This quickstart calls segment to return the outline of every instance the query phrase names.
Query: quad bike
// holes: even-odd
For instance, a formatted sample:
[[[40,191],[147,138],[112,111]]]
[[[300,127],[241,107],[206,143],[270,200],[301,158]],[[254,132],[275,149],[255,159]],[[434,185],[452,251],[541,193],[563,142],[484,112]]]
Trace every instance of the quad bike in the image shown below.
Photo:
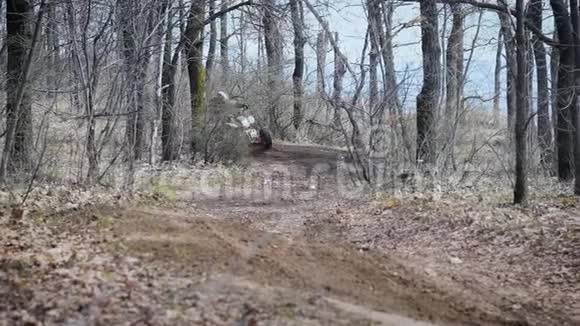
[[[259,147],[264,150],[270,150],[272,147],[272,138],[271,134],[267,129],[261,128],[257,125],[255,118],[247,112],[247,107],[243,107],[241,114],[234,118],[230,118],[230,122],[226,123],[230,127],[243,130],[244,134],[245,134],[249,141],[251,146]]]
[[[226,125],[232,128],[241,130],[245,134],[249,141],[251,147],[256,147],[265,150],[270,150],[272,147],[272,137],[270,132],[266,129],[260,127],[253,115],[250,114],[248,106],[230,98],[225,92],[220,91],[214,99],[215,104],[220,107],[221,111],[228,112]]]

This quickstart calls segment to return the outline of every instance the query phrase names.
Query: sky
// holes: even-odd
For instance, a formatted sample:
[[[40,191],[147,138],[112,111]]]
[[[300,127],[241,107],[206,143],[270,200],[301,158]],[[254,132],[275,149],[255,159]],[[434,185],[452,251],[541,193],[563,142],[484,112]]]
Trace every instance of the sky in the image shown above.
[[[474,11],[466,17],[465,45],[465,65],[468,69],[465,90],[466,96],[478,96],[484,99],[491,99],[493,95],[495,61],[499,24],[497,13],[489,11]],[[331,31],[339,33],[339,45],[353,66],[359,62],[364,42],[367,25],[365,10],[361,0],[350,1],[346,0],[326,0],[333,4],[328,6],[316,5],[317,9],[328,21]],[[404,28],[395,37],[393,42],[396,69],[399,74],[399,81],[403,78],[404,71],[408,71],[407,81],[404,86],[408,91],[406,106],[414,108],[416,96],[420,90],[422,77],[422,57],[420,41],[420,26]],[[415,21],[419,15],[419,4],[409,3],[396,8],[393,19],[393,26]],[[316,71],[316,60],[315,49],[308,44],[305,51],[306,61],[306,82],[312,89],[315,85]],[[308,27],[306,32],[311,44],[315,44],[317,34],[320,28],[318,23],[305,6],[305,19]],[[293,63],[291,38],[287,38],[285,49],[287,62],[286,69],[287,78],[291,78]],[[440,31],[445,28],[448,34],[451,28],[451,17],[444,19],[441,13],[439,24]],[[332,78],[333,68],[332,56],[330,52],[327,59],[327,78]],[[545,12],[545,30],[547,35],[551,35],[551,19]],[[491,109],[492,101],[487,102],[473,102],[474,105],[479,105],[487,109]],[[248,46],[249,57],[257,55],[257,47]],[[502,107],[505,108],[505,90],[502,90]],[[324,1],[310,0],[314,4],[318,4]],[[348,91],[348,83],[345,83],[345,91]],[[291,25],[284,27],[290,32]],[[502,80],[502,88],[505,87],[505,80]],[[505,69],[501,76],[505,79]],[[442,14],[443,7],[439,6]],[[445,52],[443,47],[442,56]]]
[[[490,99],[493,95],[493,89],[498,22],[496,13],[486,12],[481,18],[481,26],[469,68],[465,92],[470,96],[479,96]],[[408,69],[411,79],[405,86],[409,87],[408,106],[414,106],[415,97],[420,89],[422,77],[422,54],[420,42],[421,35],[420,26],[404,28],[395,36],[393,44],[394,48],[395,67],[399,74],[399,79],[403,78],[404,72]],[[359,58],[364,41],[367,25],[363,6],[359,3],[358,5],[344,5],[329,11],[329,21],[332,29],[340,31],[342,38],[340,43],[349,58]],[[396,8],[393,18],[393,26],[411,22],[419,18],[419,5],[414,3]],[[464,47],[470,51],[477,30],[476,25],[479,19],[479,12],[467,17],[466,22],[465,43]],[[441,31],[445,26],[448,34],[451,27],[451,19],[444,20],[441,16],[439,27]],[[469,51],[464,54],[467,61],[470,56]]]

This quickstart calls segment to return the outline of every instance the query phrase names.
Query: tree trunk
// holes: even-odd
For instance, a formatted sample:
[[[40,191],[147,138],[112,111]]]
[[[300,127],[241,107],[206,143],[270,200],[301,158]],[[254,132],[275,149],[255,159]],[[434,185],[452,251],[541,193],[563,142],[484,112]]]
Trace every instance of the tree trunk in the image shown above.
[[[515,142],[516,154],[515,173],[514,204],[526,204],[528,195],[527,174],[527,126],[529,101],[528,98],[528,69],[526,51],[528,43],[524,23],[524,5],[523,0],[516,0],[516,6],[517,20],[516,37],[518,68],[517,71],[517,105],[515,127]]]
[[[52,0],[47,4],[47,21],[45,29],[46,44],[48,69],[47,70],[46,81],[47,89],[49,90],[48,95],[49,98],[54,98],[59,87],[59,80],[58,76],[59,72],[59,45],[58,39],[59,39],[57,27],[58,27],[56,20],[56,9],[59,2]]]
[[[15,134],[13,142],[6,141],[7,144],[12,143],[12,148],[10,153],[9,166],[10,170],[26,168],[30,163],[30,159],[32,140],[31,101],[29,87],[25,84],[27,80],[24,79],[26,60],[32,38],[31,19],[33,9],[29,1],[23,0],[8,0],[6,10],[7,38],[6,40],[8,52],[6,94],[7,92],[7,130],[15,128]],[[19,88],[22,88],[21,93],[22,93],[20,103],[18,97]]]
[[[574,73],[574,104],[572,113],[573,125],[573,136],[575,176],[574,194],[580,195],[580,102],[580,69],[580,15],[579,11],[578,0],[570,0],[570,5],[571,19],[573,31],[574,57],[574,64],[575,68]]]
[[[175,76],[180,55],[179,49],[177,49],[173,56],[171,54],[171,49],[173,30],[173,23],[170,15],[167,15],[167,23],[166,21],[167,30],[165,36],[165,45],[162,70],[162,115],[161,120],[162,128],[161,132],[162,152],[162,162],[173,161],[178,158],[176,137],[175,122],[176,111],[175,104]]]
[[[515,36],[514,38],[510,17],[502,12],[498,14],[500,21],[500,27],[503,35],[506,57],[506,69],[507,115],[508,129],[512,135],[514,125],[515,115],[517,104],[516,84],[517,66],[516,47]]]
[[[457,108],[460,94],[461,80],[463,72],[459,71],[460,65],[459,61],[463,59],[464,19],[464,15],[460,4],[452,4],[451,7],[453,18],[452,28],[449,37],[446,55],[447,67],[446,72],[447,76],[446,95],[445,120],[449,123],[454,123],[455,112]]]
[[[557,91],[558,87],[557,82],[558,78],[559,56],[560,50],[556,47],[552,47],[550,54],[550,84],[551,100],[551,104],[552,132],[555,136],[557,125]],[[553,34],[554,35],[553,39],[557,41],[557,33],[555,30]],[[557,162],[557,155],[554,155],[554,166]]]
[[[373,185],[382,187],[384,166],[382,163],[386,153],[384,153],[385,137],[384,133],[386,129],[384,125],[385,117],[385,102],[379,103],[379,80],[378,67],[380,63],[381,41],[381,34],[379,30],[382,23],[382,14],[378,0],[367,0],[368,33],[370,46],[369,57],[369,99],[368,103],[370,122],[368,166],[369,170],[369,177]]]
[[[343,83],[344,77],[346,73],[346,67],[343,61],[343,57],[335,49],[334,54],[334,68],[333,87],[333,91],[332,100],[335,105],[335,108],[333,122],[335,126],[340,126],[341,121],[340,108],[342,101]],[[335,32],[335,40],[337,44],[339,39],[339,34]]]
[[[203,64],[203,39],[205,0],[196,0],[192,2],[188,19],[188,24],[185,33],[185,50],[187,54],[187,64],[191,98],[192,126],[192,136],[191,145],[193,156],[201,150],[202,140],[202,133],[205,110],[204,98],[205,86],[205,74]]]
[[[33,12],[33,8],[30,2],[25,0],[7,0],[6,17],[7,34],[6,38],[7,48],[7,74],[6,93],[7,97],[6,110],[7,114],[6,123],[6,135],[0,171],[0,178],[4,182],[8,170],[12,171],[21,170],[29,170],[31,166],[32,134],[32,114],[31,109],[32,101],[29,87],[26,85],[32,57],[34,45],[43,10],[39,15],[34,36],[31,28],[32,24],[31,20]]]
[[[439,100],[441,68],[440,62],[441,52],[438,36],[438,21],[437,0],[425,0],[420,2],[420,11],[423,18],[421,24],[423,67],[423,85],[421,91],[417,97],[417,153],[416,158],[418,163],[429,165],[434,164],[436,159],[435,146],[435,136],[434,115],[436,111]]]
[[[240,56],[240,72],[242,76],[245,76],[247,69],[247,41],[245,38],[247,25],[246,20],[246,15],[244,12],[240,12],[239,21],[239,28],[238,37]]]
[[[209,46],[207,55],[205,71],[206,77],[206,83],[209,84],[212,76],[215,58],[217,43],[218,34],[217,29],[217,23],[215,19],[212,19],[210,23],[210,31]],[[209,15],[212,16],[215,12],[216,0],[209,0]]]
[[[147,39],[153,27],[152,20],[139,14],[141,10],[139,1],[126,0],[121,3],[121,9],[124,13],[121,19],[125,61],[127,73],[128,91],[128,111],[126,132],[127,133],[129,160],[141,160],[143,156],[144,140],[144,126],[145,88],[150,51],[147,44]]]
[[[498,34],[498,42],[497,46],[495,62],[494,79],[494,88],[493,111],[493,123],[496,128],[499,128],[500,114],[501,86],[502,57],[503,47],[503,34],[500,29],[500,31]]]
[[[384,70],[384,82],[385,104],[393,113],[401,104],[398,95],[398,87],[393,52],[392,19],[394,12],[393,2],[379,2],[379,8],[382,14],[383,24],[379,23],[382,19],[378,18],[378,26],[379,40],[381,45]]]
[[[282,36],[277,23],[278,19],[275,14],[276,6],[276,0],[267,0],[264,5],[263,14],[264,38],[267,59],[268,73],[268,90],[269,98],[268,108],[269,126],[274,136],[284,136],[280,134],[282,131],[278,119],[279,102],[281,94],[281,82],[283,75],[282,57],[283,53]]]
[[[565,181],[570,181],[573,177],[573,163],[572,112],[574,109],[574,57],[575,52],[573,44],[574,40],[572,33],[572,26],[569,14],[563,0],[550,0],[554,16],[556,29],[559,41],[562,45],[559,50],[559,59],[556,102],[557,102],[557,113],[556,144],[558,159],[558,175],[560,180]]]
[[[78,24],[75,9],[74,11],[73,2],[67,2],[67,9],[68,29],[70,34],[71,48],[71,57],[74,74],[74,81],[78,83],[82,99],[82,104],[78,107],[84,107],[84,113],[87,118],[86,136],[87,140],[85,146],[86,154],[88,162],[87,179],[88,184],[91,185],[96,182],[99,172],[99,154],[96,143],[96,125],[94,96],[98,79],[98,70],[95,65],[89,64],[91,55],[88,50],[89,36],[87,32],[88,25],[86,24]],[[81,103],[79,97],[75,96],[74,103]],[[79,11],[87,11],[87,6],[86,4]],[[76,29],[80,25],[84,27],[79,31]],[[89,20],[90,16],[85,18]]]
[[[294,41],[295,65],[293,75],[294,110],[293,115],[293,121],[296,131],[300,128],[304,116],[303,109],[303,92],[304,94],[303,85],[304,63],[304,50],[305,42],[304,31],[303,10],[301,0],[290,0],[290,5],[292,14],[292,18],[294,33]]]
[[[393,48],[393,37],[392,33],[393,27],[393,17],[395,9],[394,1],[381,2],[383,21],[384,23],[379,25],[379,31],[381,35],[381,41],[384,70],[384,89],[385,97],[384,101],[388,111],[389,117],[388,121],[382,122],[386,128],[392,128],[393,133],[391,139],[394,144],[396,141],[396,135],[397,121],[401,121],[402,106],[399,97],[399,87],[397,79],[397,74],[395,68]],[[401,131],[401,137],[407,151],[411,160],[414,155],[412,152],[412,145],[407,136],[406,125],[399,124]],[[385,173],[390,173],[390,171],[385,171]],[[386,147],[384,156],[386,156]],[[387,163],[384,167],[387,168]]]
[[[223,71],[223,75],[227,77],[229,69],[229,50],[228,41],[229,37],[228,32],[228,14],[225,14],[220,17],[220,51],[221,63]],[[227,0],[221,0],[221,10],[224,11],[227,9]]]
[[[538,143],[540,147],[540,162],[545,170],[550,174],[552,173],[553,161],[553,154],[552,131],[550,119],[550,97],[548,85],[548,71],[546,53],[543,42],[533,33],[532,39],[536,68],[537,102],[537,111]],[[542,11],[542,0],[532,0],[531,5],[529,10],[530,20],[537,30],[541,31],[543,18]]]
[[[534,80],[535,62],[535,58],[533,48],[533,44],[530,37],[528,32],[526,30],[526,40],[527,40],[525,53],[526,51],[527,69],[526,80],[528,106],[527,108],[528,116],[533,109],[536,102],[534,96]],[[527,136],[528,148],[532,147],[535,144],[537,144],[537,131],[536,124],[529,120],[527,124],[526,132]],[[528,157],[528,160],[532,159],[532,157]]]
[[[446,52],[446,75],[446,95],[444,127],[444,139],[447,143],[443,145],[448,149],[448,153],[453,154],[455,146],[455,133],[454,129],[462,101],[463,78],[464,30],[464,19],[465,15],[460,4],[451,4],[451,10],[453,17],[453,21]]]
[[[369,115],[371,118],[371,127],[373,124],[373,116],[378,104],[379,99],[378,82],[379,82],[378,77],[379,53],[380,49],[378,28],[376,19],[376,15],[380,15],[375,0],[367,0],[367,6],[368,14],[367,12],[369,27],[369,38],[371,47],[369,53],[369,101],[368,99]]]
[[[321,29],[318,34],[317,39],[316,51],[317,65],[317,75],[316,79],[317,81],[316,88],[318,96],[323,96],[325,92],[325,75],[326,63],[328,48],[328,38],[324,29]]]

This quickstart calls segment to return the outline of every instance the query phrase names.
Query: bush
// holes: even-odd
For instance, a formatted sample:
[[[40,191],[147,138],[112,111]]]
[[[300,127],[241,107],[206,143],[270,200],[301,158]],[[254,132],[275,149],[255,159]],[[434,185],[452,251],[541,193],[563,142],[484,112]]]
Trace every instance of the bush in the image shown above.
[[[233,128],[225,124],[227,121],[217,121],[212,129],[208,130],[203,136],[205,145],[203,158],[206,163],[233,163],[238,162],[249,155],[250,149],[248,140],[242,129]]]

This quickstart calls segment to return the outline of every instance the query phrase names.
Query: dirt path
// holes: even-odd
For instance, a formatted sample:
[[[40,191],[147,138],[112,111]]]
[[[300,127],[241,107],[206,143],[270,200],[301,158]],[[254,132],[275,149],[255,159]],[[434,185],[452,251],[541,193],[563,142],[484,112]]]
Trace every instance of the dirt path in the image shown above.
[[[153,205],[84,211],[91,228],[75,229],[56,238],[68,241],[55,245],[54,235],[38,236],[47,243],[39,246],[55,246],[60,261],[53,257],[50,264],[25,263],[25,269],[45,277],[33,284],[0,276],[1,294],[19,293],[10,302],[0,303],[0,320],[23,320],[21,315],[3,315],[2,309],[24,312],[47,324],[88,325],[399,325],[415,326],[436,325],[580,325],[579,289],[574,287],[574,274],[567,280],[568,288],[547,283],[529,285],[538,265],[523,266],[516,270],[500,260],[488,260],[500,246],[481,256],[459,255],[464,251],[475,250],[484,244],[471,242],[472,249],[453,252],[449,249],[465,239],[457,235],[462,232],[475,232],[467,227],[459,228],[445,221],[428,223],[417,217],[416,203],[378,211],[366,201],[348,196],[349,184],[338,158],[344,153],[313,147],[279,145],[273,151],[256,156],[242,175],[228,175],[219,182],[208,177],[190,187],[181,186],[171,204]],[[24,267],[9,260],[2,263],[8,276]],[[63,304],[71,298],[84,303],[75,308]],[[19,253],[22,258],[40,249],[28,248]],[[12,239],[22,239],[27,231],[16,231]],[[90,277],[72,277],[80,271],[90,271]],[[576,260],[570,260],[569,272],[573,274]]]
[[[133,250],[153,253],[156,259],[169,259],[167,263],[179,261],[202,273],[218,273],[251,282],[250,293],[261,287],[276,286],[278,293],[292,292],[306,297],[314,296],[340,313],[341,317],[332,322],[346,318],[347,324],[424,325],[420,320],[439,325],[518,325],[555,323],[563,325],[574,321],[561,317],[562,310],[540,309],[536,306],[522,307],[518,300],[534,300],[517,294],[522,288],[498,289],[480,274],[470,273],[468,264],[450,274],[438,273],[423,267],[429,259],[421,259],[420,252],[413,257],[399,258],[388,250],[376,250],[368,251],[369,247],[356,242],[356,234],[335,219],[353,207],[359,207],[362,203],[347,196],[351,180],[340,165],[344,152],[316,147],[280,145],[273,150],[255,157],[249,167],[265,186],[249,195],[235,186],[222,190],[217,197],[192,196],[188,191],[179,193],[183,202],[195,202],[195,207],[186,215],[167,215],[166,211],[133,211],[129,213],[140,222],[129,222],[127,235]],[[315,323],[325,323],[315,315],[313,319]],[[134,225],[140,225],[144,229],[130,230]],[[446,261],[446,265],[454,266],[454,262]],[[264,294],[267,302],[273,299]]]

